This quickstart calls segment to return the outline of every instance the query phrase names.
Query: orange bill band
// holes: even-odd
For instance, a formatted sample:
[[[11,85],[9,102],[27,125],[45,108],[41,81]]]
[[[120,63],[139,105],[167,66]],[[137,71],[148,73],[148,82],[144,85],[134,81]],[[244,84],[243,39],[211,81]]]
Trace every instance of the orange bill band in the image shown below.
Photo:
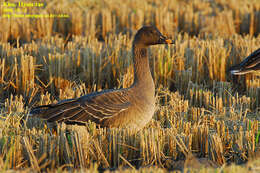
[[[172,44],[174,42],[170,39],[167,39],[164,41],[168,44]]]

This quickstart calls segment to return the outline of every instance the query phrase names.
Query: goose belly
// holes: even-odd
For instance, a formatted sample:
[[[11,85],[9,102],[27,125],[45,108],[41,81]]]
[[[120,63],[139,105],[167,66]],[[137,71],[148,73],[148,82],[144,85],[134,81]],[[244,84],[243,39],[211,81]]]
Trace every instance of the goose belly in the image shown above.
[[[155,108],[155,103],[154,101],[149,103],[143,103],[145,104],[140,103],[139,105],[133,106],[131,110],[129,110],[130,115],[124,115],[129,118],[129,120],[125,122],[129,122],[126,124],[125,123],[125,127],[129,128],[133,128],[138,130],[144,127],[152,118],[154,114]]]
[[[149,103],[138,103],[134,104],[126,110],[122,112],[115,116],[108,119],[104,119],[104,120],[105,121],[101,122],[101,126],[105,127],[116,128],[129,128],[137,130],[139,130],[145,126],[152,118],[155,110],[155,102],[153,101]]]

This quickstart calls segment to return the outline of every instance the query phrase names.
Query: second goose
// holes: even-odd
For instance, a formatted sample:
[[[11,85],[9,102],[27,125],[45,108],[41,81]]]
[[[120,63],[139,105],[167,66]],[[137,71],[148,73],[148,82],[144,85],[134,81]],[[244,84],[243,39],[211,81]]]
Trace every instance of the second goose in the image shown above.
[[[260,72],[260,48],[259,48],[251,54],[239,64],[231,67],[229,70],[231,74],[236,75],[242,75],[248,73],[256,72]]]

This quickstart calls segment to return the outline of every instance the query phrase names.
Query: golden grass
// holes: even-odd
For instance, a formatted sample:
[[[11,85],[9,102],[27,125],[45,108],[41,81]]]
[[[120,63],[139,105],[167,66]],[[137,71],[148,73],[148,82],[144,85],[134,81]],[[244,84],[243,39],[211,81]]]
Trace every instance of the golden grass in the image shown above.
[[[259,128],[260,80],[258,76],[251,74],[239,77],[231,77],[226,70],[243,59],[260,46],[260,24],[259,15],[260,5],[259,1],[200,1],[163,1],[155,0],[118,2],[114,0],[104,1],[64,1],[61,4],[56,1],[48,2],[46,7],[39,11],[43,13],[53,12],[54,6],[70,14],[71,18],[62,20],[45,18],[37,20],[28,19],[12,20],[0,18],[0,22],[7,24],[0,28],[0,94],[1,100],[0,111],[0,170],[7,170],[11,169],[29,171],[33,169],[39,171],[83,170],[94,171],[111,168],[121,168],[117,171],[135,172],[135,170],[123,168],[138,168],[144,172],[172,170],[179,170],[195,172],[248,171],[255,172],[259,171],[260,133]],[[135,31],[144,24],[155,24],[160,30],[175,39],[175,46],[154,46],[150,51],[150,59],[152,72],[156,85],[157,109],[153,119],[144,129],[138,132],[128,129],[98,129],[94,123],[90,123],[83,127],[59,124],[56,132],[51,130],[56,126],[43,121],[27,115],[32,106],[52,103],[58,100],[77,97],[100,89],[127,87],[133,82],[133,70],[131,58],[131,44]],[[246,166],[226,166],[231,163],[241,164],[249,161]],[[98,41],[96,37],[104,37],[104,42]],[[214,168],[198,169],[207,166]],[[65,37],[59,37],[59,32]]]
[[[216,35],[226,35],[230,36],[236,33],[241,34],[246,34],[258,36],[260,28],[260,12],[259,14],[260,4],[258,0],[242,0],[238,1],[234,0],[224,1],[219,0],[209,1],[196,0],[190,1],[166,0],[162,2],[159,0],[147,0],[141,2],[137,0],[127,0],[123,2],[115,0],[85,1],[71,1],[65,0],[59,1],[49,1],[45,2],[46,6],[42,8],[29,8],[27,13],[36,14],[55,14],[64,13],[69,14],[70,18],[41,18],[36,20],[28,18],[15,18],[11,20],[7,18],[1,18],[0,22],[6,24],[0,30],[2,41],[12,40],[18,38],[22,41],[28,41],[46,36],[50,36],[57,33],[61,33],[65,35],[71,34],[93,36],[97,33],[105,38],[106,34],[130,31],[134,31],[138,29],[144,24],[152,24],[157,25],[162,32],[171,34],[174,32],[186,32],[195,35],[208,33]],[[10,2],[17,2],[17,0],[7,1]],[[0,13],[4,14],[2,7]]]

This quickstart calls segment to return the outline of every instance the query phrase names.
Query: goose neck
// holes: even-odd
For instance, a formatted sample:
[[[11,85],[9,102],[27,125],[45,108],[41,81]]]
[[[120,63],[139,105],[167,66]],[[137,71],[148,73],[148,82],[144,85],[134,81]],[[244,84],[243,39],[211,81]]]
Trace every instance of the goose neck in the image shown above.
[[[145,88],[150,87],[151,87],[152,90],[154,87],[153,79],[152,78],[149,65],[148,52],[147,47],[139,47],[135,45],[133,45],[133,52],[134,74],[134,84],[136,85],[140,85]]]

